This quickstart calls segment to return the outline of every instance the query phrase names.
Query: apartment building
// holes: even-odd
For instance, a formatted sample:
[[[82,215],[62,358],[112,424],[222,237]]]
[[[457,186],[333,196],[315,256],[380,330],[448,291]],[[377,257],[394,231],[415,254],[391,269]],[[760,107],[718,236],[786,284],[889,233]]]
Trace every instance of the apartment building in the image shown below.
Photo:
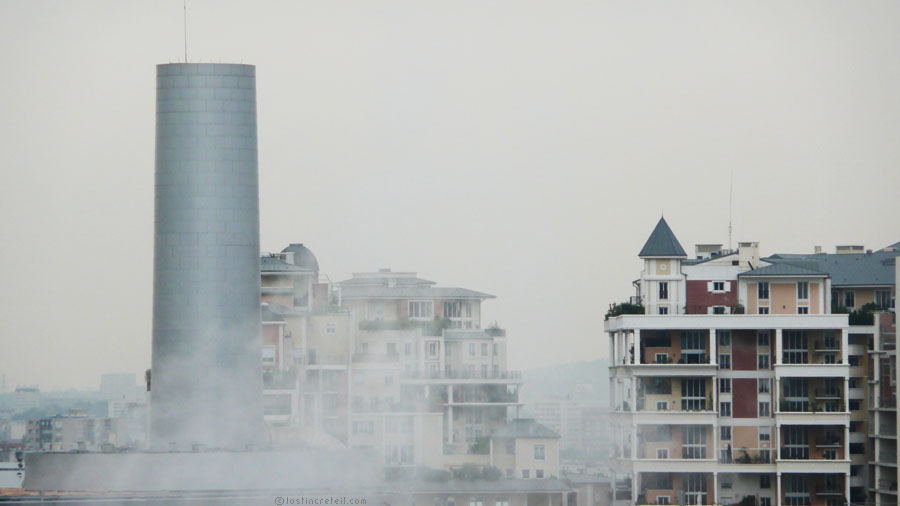
[[[348,389],[350,383],[351,339],[351,314],[334,303],[330,280],[320,274],[318,261],[313,252],[301,243],[294,243],[275,254],[266,254],[261,257],[261,299],[263,303],[263,336],[262,361],[264,384],[264,413],[274,441],[282,445],[309,443],[330,446],[347,445],[350,426]]]
[[[489,435],[505,425],[521,406],[517,396],[522,374],[507,369],[505,329],[481,327],[481,303],[495,296],[463,288],[437,286],[435,282],[419,278],[416,273],[382,269],[375,272],[355,273],[351,279],[337,283],[337,294],[342,308],[349,310],[354,320],[353,382],[351,389],[354,428],[357,432],[351,440],[351,446],[366,446],[371,439],[368,429],[379,427],[379,419],[404,413],[406,427],[422,425],[424,430],[436,432],[444,467],[456,467],[466,463],[489,464]],[[414,449],[407,446],[385,449],[385,464],[415,466]],[[427,456],[434,451],[422,451]]]
[[[559,434],[532,419],[513,419],[505,426],[493,431],[490,437],[490,464],[503,472],[506,478],[535,479],[556,478],[560,477]]]
[[[481,304],[494,296],[465,288],[442,287],[411,272],[395,272],[388,269],[354,274],[349,280],[333,283],[320,273],[316,256],[302,244],[291,244],[280,253],[261,257],[263,333],[262,363],[265,391],[265,416],[276,444],[330,444],[375,450],[389,467],[457,467],[467,463],[489,465],[489,435],[505,425],[521,406],[517,396],[522,374],[506,368],[506,336],[503,328],[482,328]]]
[[[55,416],[50,418],[28,420],[24,442],[26,451],[31,452],[101,451],[109,451],[128,447],[137,448],[142,442],[129,439],[128,419],[120,418],[102,418],[83,416]]]
[[[847,314],[832,314],[832,300],[846,300],[848,290],[863,294],[861,300],[882,301],[877,309],[887,309],[894,292],[894,281],[883,281],[898,252],[890,247],[880,251],[834,255],[779,255],[761,259],[758,243],[739,243],[738,250],[724,250],[718,245],[698,245],[696,258],[689,259],[665,220],[661,219],[639,254],[644,266],[635,285],[646,314],[609,317],[605,326],[610,338],[612,405],[617,436],[617,473],[615,496],[618,504],[846,504],[845,500],[866,501],[866,490],[896,504],[896,410],[884,382],[891,382],[889,365],[880,376],[867,355],[888,361],[891,335],[893,314],[875,313],[880,323],[851,325]],[[880,484],[866,466],[867,460],[881,460],[883,469],[875,471]],[[873,412],[885,432],[871,432]],[[881,393],[880,406],[870,412],[870,403]]]

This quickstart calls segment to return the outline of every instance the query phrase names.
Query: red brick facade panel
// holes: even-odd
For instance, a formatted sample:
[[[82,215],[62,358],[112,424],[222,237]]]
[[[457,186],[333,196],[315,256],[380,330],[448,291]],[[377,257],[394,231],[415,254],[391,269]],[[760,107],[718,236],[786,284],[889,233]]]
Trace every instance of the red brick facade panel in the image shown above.
[[[757,339],[756,332],[752,330],[748,331],[747,330],[737,331],[732,331],[732,336],[731,340],[732,346],[732,370],[757,370],[757,353],[756,355]]]
[[[721,306],[732,307],[737,304],[737,282],[733,280],[729,281],[730,285],[730,291],[726,292],[715,292],[710,291],[709,286],[710,280],[688,280],[686,283],[686,310],[687,314],[705,314],[709,313],[709,308],[713,306]]]
[[[757,418],[757,380],[753,378],[732,378],[732,404],[733,402],[732,410],[734,418]]]

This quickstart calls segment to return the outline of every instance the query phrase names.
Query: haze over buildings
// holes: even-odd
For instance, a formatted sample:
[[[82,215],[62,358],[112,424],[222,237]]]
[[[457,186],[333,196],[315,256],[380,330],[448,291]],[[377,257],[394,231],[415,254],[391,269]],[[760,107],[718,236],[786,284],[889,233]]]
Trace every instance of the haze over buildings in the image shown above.
[[[510,2],[462,5],[403,2],[374,5],[311,5],[190,2],[188,43],[191,61],[253,61],[261,71],[259,113],[266,126],[260,146],[263,250],[276,250],[296,239],[315,244],[324,271],[346,280],[355,268],[400,267],[500,295],[505,303],[486,308],[483,322],[500,321],[522,345],[510,349],[509,366],[516,370],[607,355],[596,339],[597,308],[628,294],[636,251],[662,210],[681,236],[726,244],[729,173],[734,171],[734,241],[752,240],[787,251],[812,253],[814,245],[859,244],[878,250],[892,237],[872,221],[898,215],[900,76],[896,63],[900,6],[894,3],[853,4],[800,2],[782,4],[681,2],[667,5]],[[0,5],[0,63],[6,71],[0,86],[0,155],[5,162],[0,181],[0,225],[3,296],[0,312],[0,368],[10,386],[40,384],[43,390],[94,386],[99,374],[113,369],[143,374],[150,349],[153,205],[151,167],[153,162],[153,64],[183,59],[181,1],[138,4],[7,2]]]

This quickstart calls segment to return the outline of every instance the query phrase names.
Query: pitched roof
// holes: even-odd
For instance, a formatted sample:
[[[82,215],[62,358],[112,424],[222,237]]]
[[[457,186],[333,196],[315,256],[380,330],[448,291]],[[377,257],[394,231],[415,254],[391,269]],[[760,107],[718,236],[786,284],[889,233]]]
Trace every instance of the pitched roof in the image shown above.
[[[891,285],[895,283],[894,263],[896,257],[900,255],[900,251],[879,251],[874,253],[842,254],[774,255],[763,260],[777,264],[783,264],[806,267],[828,274],[832,280],[832,285],[836,287],[845,286],[858,286]]]
[[[519,438],[560,438],[560,436],[552,430],[530,418],[518,418],[512,420],[505,426],[495,430],[491,433],[491,437],[498,438],[514,439]]]
[[[687,255],[665,220],[662,216],[638,255],[640,257],[686,257]]]
[[[827,273],[793,264],[794,263],[772,263],[774,264],[741,273],[737,276],[742,277],[758,277],[781,276],[792,276],[827,277]]]

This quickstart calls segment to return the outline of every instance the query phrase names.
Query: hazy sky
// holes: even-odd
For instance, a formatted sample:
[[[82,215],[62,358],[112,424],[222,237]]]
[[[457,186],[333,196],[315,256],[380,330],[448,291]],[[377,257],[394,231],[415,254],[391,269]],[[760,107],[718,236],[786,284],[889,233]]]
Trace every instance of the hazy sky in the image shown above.
[[[333,281],[380,267],[418,271],[423,278],[498,295],[485,305],[485,324],[495,320],[508,329],[512,369],[603,357],[608,349],[601,322],[608,304],[628,296],[641,267],[636,255],[662,211],[687,250],[697,242],[727,242],[729,173],[734,173],[734,239],[760,241],[763,254],[850,243],[879,248],[900,239],[900,29],[900,2],[555,2],[518,0],[455,2],[188,2],[189,61],[257,64],[262,248],[274,252],[291,242],[307,243]],[[142,371],[150,366],[153,207],[155,64],[184,60],[182,1],[40,2],[0,2],[0,296],[0,369],[9,384],[40,384],[42,388],[97,387],[101,372]]]

